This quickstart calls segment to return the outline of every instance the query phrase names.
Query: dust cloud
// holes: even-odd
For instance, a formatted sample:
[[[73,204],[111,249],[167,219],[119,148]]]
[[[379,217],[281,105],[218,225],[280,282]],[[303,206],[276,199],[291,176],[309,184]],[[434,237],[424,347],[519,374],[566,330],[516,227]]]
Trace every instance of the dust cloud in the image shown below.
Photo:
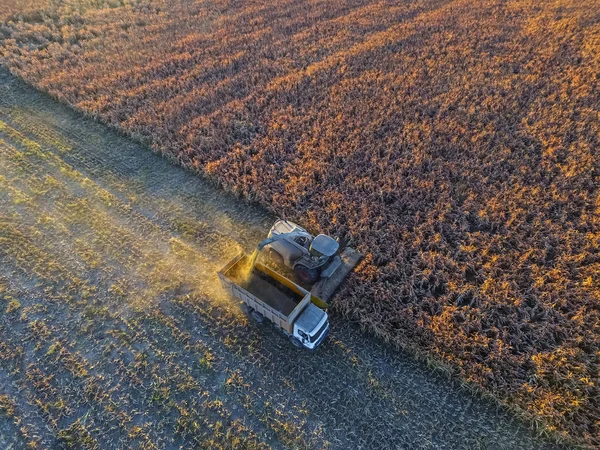
[[[166,301],[176,298],[198,298],[235,314],[241,314],[237,304],[222,288],[216,272],[229,261],[259,240],[266,215],[231,198],[199,179],[193,179],[180,169],[136,146],[115,152],[109,142],[98,146],[98,137],[78,140],[92,144],[75,146],[67,132],[64,136],[55,129],[51,135],[32,120],[28,122],[31,112],[16,108],[5,108],[1,111],[9,120],[0,123],[0,176],[9,181],[0,185],[0,209],[16,219],[7,224],[34,246],[37,259],[48,259],[48,266],[57,261],[77,284],[94,293],[93,299],[121,312],[159,308]],[[24,260],[30,258],[16,245],[6,250]]]

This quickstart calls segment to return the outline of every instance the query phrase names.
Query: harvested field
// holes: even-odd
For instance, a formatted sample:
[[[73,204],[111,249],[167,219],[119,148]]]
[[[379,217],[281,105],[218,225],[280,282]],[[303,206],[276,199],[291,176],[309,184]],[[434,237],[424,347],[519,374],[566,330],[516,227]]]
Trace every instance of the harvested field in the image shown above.
[[[367,257],[335,301],[336,311],[392,343],[446,361],[460,377],[561,434],[596,447],[600,446],[600,158],[598,154],[600,87],[600,6],[597,1],[571,0],[430,0],[366,2],[362,0],[229,1],[103,0],[53,3],[40,14],[22,19],[8,16],[0,27],[3,64],[35,86],[138,139],[186,167],[213,178],[230,191],[309,227],[349,239]]]

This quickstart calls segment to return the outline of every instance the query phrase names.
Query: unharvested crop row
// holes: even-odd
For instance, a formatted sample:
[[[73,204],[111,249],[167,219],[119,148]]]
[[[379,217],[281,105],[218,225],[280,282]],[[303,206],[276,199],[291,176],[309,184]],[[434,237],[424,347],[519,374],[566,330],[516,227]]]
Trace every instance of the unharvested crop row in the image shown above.
[[[461,377],[567,436],[599,446],[600,274],[599,132],[600,9],[581,0],[539,4],[532,1],[427,0],[414,2],[304,1],[212,1],[201,4],[149,0],[112,7],[101,3],[75,11],[58,4],[31,20],[9,19],[2,28],[1,58],[13,71],[49,93],[147,143],[184,166],[214,178],[227,189],[319,231],[343,236],[367,256],[335,301],[337,311],[360,320],[367,329],[397,345],[408,346],[445,360]]]

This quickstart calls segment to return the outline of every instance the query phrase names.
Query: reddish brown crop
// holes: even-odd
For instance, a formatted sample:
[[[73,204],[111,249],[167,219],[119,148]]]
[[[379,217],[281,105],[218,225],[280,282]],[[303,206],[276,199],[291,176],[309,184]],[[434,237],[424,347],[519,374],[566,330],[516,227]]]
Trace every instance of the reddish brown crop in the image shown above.
[[[2,58],[11,70],[45,91],[151,145],[184,166],[214,178],[227,189],[311,228],[345,237],[367,256],[336,300],[337,311],[359,320],[367,329],[400,346],[410,346],[449,363],[461,377],[555,429],[591,445],[600,446],[600,216],[598,139],[600,135],[600,7],[584,0],[532,1],[427,0],[366,2],[358,0],[266,2],[262,0],[193,2],[151,0],[132,2],[97,2],[93,5],[49,7],[44,15],[10,19],[0,27]]]

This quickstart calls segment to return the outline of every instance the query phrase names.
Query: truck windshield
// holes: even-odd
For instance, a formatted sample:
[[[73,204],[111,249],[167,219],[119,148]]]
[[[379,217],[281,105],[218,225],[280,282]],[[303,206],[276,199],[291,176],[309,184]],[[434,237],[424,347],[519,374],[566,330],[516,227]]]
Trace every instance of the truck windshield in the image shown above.
[[[328,322],[326,319],[323,324],[320,328],[314,335],[310,337],[310,342],[312,343],[318,340],[321,335],[328,324]]]

